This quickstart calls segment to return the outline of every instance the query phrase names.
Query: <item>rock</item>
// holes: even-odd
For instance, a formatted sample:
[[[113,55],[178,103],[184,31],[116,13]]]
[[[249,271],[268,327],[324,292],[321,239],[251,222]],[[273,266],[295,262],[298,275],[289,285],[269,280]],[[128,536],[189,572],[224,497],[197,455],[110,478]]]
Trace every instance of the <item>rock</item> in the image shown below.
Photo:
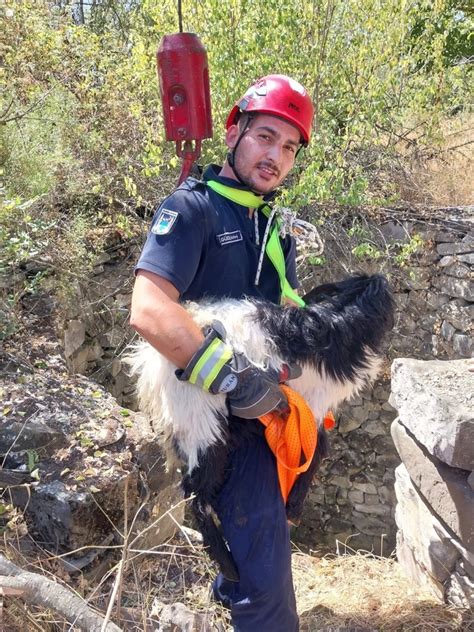
[[[381,455],[376,457],[376,462],[377,466],[381,467],[388,470],[392,470],[398,466],[400,462],[400,457],[396,454]]]
[[[381,504],[373,504],[354,504],[354,510],[360,513],[366,514],[377,515],[381,515],[383,516],[390,515],[391,509],[389,506]]]
[[[433,279],[433,285],[439,289],[442,293],[455,298],[462,298],[469,301],[474,301],[474,283],[468,279],[460,279],[453,277],[444,275]]]
[[[372,436],[378,436],[386,434],[386,429],[380,421],[370,421],[369,423],[365,424],[363,428],[365,432]]]
[[[448,466],[428,453],[408,432],[399,421],[395,420],[391,427],[393,440],[413,484],[445,524],[452,529],[455,534],[466,548],[474,551],[474,493],[468,483],[468,472]]]
[[[424,587],[442,602],[444,595],[444,587],[443,583],[439,581],[432,575],[426,572],[426,569],[416,560],[415,553],[405,540],[404,535],[402,531],[398,531],[396,538],[396,551],[397,559],[406,576],[413,580],[414,585]]]
[[[0,436],[0,454],[5,455],[9,453],[11,459],[13,454],[23,453],[31,451],[42,457],[52,454],[58,448],[67,444],[67,437],[60,429],[49,426],[46,422],[47,414],[38,414],[25,423],[6,419],[0,414],[1,431]],[[27,465],[28,458],[26,454],[24,460],[24,464]]]
[[[425,305],[429,309],[437,310],[448,302],[449,298],[445,295],[438,292],[433,292],[429,290],[426,292],[426,296]]]
[[[431,274],[428,268],[415,267],[411,267],[407,275],[403,277],[403,286],[413,290],[426,290],[430,288],[431,284]]]
[[[457,232],[453,231],[445,231],[441,230],[436,232],[434,238],[437,243],[447,243],[458,242],[462,240],[463,235]]]
[[[398,528],[403,533],[403,539],[412,552],[415,560],[435,581],[443,583],[454,569],[456,561],[460,557],[457,549],[452,542],[452,538],[438,519],[422,500],[411,481],[408,472],[402,463],[395,471],[396,478],[395,487],[397,502],[395,517]]]
[[[456,243],[441,243],[437,245],[436,249],[439,255],[445,256],[446,255],[456,255],[460,254],[469,253],[473,251],[474,247],[471,242],[462,243],[458,242]]]
[[[122,363],[120,359],[118,358],[114,358],[111,363],[110,368],[110,372],[112,376],[112,377],[116,377],[120,372],[122,368]]]
[[[446,600],[456,607],[468,610],[474,606],[474,582],[469,576],[462,561],[458,561],[455,572],[450,577],[446,583]]]
[[[142,511],[135,523],[134,534],[137,537],[135,545],[145,553],[150,550],[154,550],[159,546],[171,538],[175,534],[177,525],[181,524],[184,520],[184,514],[185,504],[183,500],[179,477],[176,474],[176,480],[174,484],[164,486],[153,494],[145,511]]]
[[[382,401],[385,402],[387,401],[390,395],[390,390],[389,386],[385,386],[379,385],[374,388],[373,392],[373,396],[374,398]]]
[[[119,525],[123,522],[125,488],[127,488],[127,500],[131,518],[139,503],[138,484],[138,472],[123,472],[119,470],[113,478],[100,480],[94,476],[94,492],[90,491],[91,482],[81,484],[72,482],[80,475],[76,473],[75,477],[68,477],[68,484],[58,480],[40,482],[29,496],[23,489],[16,489],[12,492],[15,505],[21,507],[30,526],[30,530],[49,550],[62,553],[100,542],[111,532],[111,524]],[[48,463],[44,463],[40,471],[47,468]],[[73,564],[74,555],[67,559]]]
[[[474,253],[471,253],[467,254],[462,254],[457,256],[458,261],[465,263],[469,265],[474,265]]]
[[[461,263],[456,262],[449,266],[444,269],[444,274],[454,277],[464,279],[469,278],[471,274],[470,270],[468,266]]]
[[[364,499],[365,504],[368,505],[376,505],[380,504],[380,499],[378,495],[379,494],[365,494]]]
[[[443,267],[449,266],[455,263],[456,261],[456,257],[452,255],[448,255],[443,257],[442,258],[438,263],[438,266]]]
[[[473,338],[467,335],[463,334],[455,333],[453,336],[453,348],[457,353],[463,357],[471,358],[473,354],[474,344]]]
[[[445,320],[442,324],[440,332],[442,337],[447,341],[450,342],[456,330],[455,327]]]
[[[100,359],[103,354],[103,350],[97,340],[93,339],[90,343],[83,346],[71,356],[68,359],[67,363],[70,370],[74,373],[83,374],[87,372],[89,363],[92,363]]]
[[[393,450],[393,446],[391,438],[388,434],[384,433],[384,435],[375,437],[372,443],[374,451],[378,454],[386,454]]]
[[[107,263],[111,261],[112,257],[110,253],[104,251],[96,256],[94,260],[94,264],[95,266],[99,266],[105,263]]]
[[[126,307],[128,308],[131,304],[132,297],[132,293],[128,293],[126,294],[117,294],[115,297],[115,302],[117,307],[121,308]]]
[[[68,358],[81,347],[85,340],[85,324],[79,320],[70,320],[64,334],[64,349],[65,357]]]
[[[386,534],[390,529],[389,525],[387,521],[376,516],[360,512],[354,511],[352,515],[352,519],[355,526],[356,530],[361,532],[362,534],[380,537],[382,534]]]
[[[362,483],[354,482],[353,484],[353,488],[362,492],[369,494],[376,494],[377,491],[375,485],[371,483]]]
[[[102,346],[106,348],[111,348],[115,349],[121,346],[126,342],[127,338],[123,329],[118,328],[114,328],[104,333],[99,337],[99,341]]]
[[[340,490],[343,489],[348,489],[352,486],[348,478],[345,478],[341,476],[333,476],[328,479],[331,484],[337,486]]]
[[[5,440],[5,446],[11,447],[10,439],[16,436],[16,451],[11,449],[4,465],[5,472],[12,471],[14,479],[21,464],[25,469],[30,460],[36,471],[36,479],[21,486],[15,485],[8,490],[13,504],[24,511],[29,531],[50,551],[65,553],[81,547],[111,541],[123,523],[126,506],[129,526],[141,506],[135,525],[134,535],[149,526],[155,518],[159,520],[139,542],[149,548],[160,544],[176,531],[176,523],[167,513],[172,506],[177,508],[171,512],[178,523],[182,520],[184,507],[176,470],[169,470],[165,464],[165,455],[159,440],[141,415],[120,408],[112,397],[98,385],[82,376],[72,376],[67,373],[65,363],[58,357],[44,357],[41,367],[22,375],[14,372],[6,376],[5,385],[9,405],[8,420],[3,421],[2,431],[7,427],[12,435],[2,432],[0,442]],[[79,569],[85,565],[83,552],[75,556],[66,559]],[[146,490],[148,497],[146,503],[144,496]]]
[[[474,306],[468,305],[461,299],[455,299],[450,301],[441,307],[440,312],[444,319],[448,322],[455,328],[463,332],[467,331],[471,328],[474,321]]]
[[[325,488],[325,502],[330,505],[332,505],[336,503],[337,494],[338,490],[337,487],[331,485],[327,485]]]
[[[348,493],[348,497],[350,501],[354,504],[362,504],[364,500],[364,494],[362,491],[358,490],[353,490],[355,491],[349,491]]]
[[[362,425],[362,420],[359,420],[352,416],[350,416],[346,413],[345,413],[339,417],[338,430],[341,434],[346,434],[358,428]]]
[[[473,491],[474,489],[474,472],[471,472],[468,477],[468,483]]]
[[[160,625],[157,632],[219,632],[219,628],[209,623],[209,616],[205,613],[196,613],[187,608],[184,604],[177,602],[176,603],[163,605],[158,609],[155,603],[153,607],[153,613],[159,616]]]
[[[386,221],[378,228],[387,241],[401,243],[408,243],[410,239],[409,225],[403,224],[393,221]]]
[[[430,453],[449,465],[471,471],[474,470],[474,454],[472,448],[474,437],[473,405],[474,401],[474,373],[469,370],[470,364],[468,360],[458,360],[446,362],[436,361],[423,361],[404,358],[399,358],[392,363],[392,394],[389,402],[399,411],[400,421]]]
[[[396,499],[395,494],[393,487],[388,487],[384,485],[378,488],[378,494],[383,503],[394,507],[396,503]]]

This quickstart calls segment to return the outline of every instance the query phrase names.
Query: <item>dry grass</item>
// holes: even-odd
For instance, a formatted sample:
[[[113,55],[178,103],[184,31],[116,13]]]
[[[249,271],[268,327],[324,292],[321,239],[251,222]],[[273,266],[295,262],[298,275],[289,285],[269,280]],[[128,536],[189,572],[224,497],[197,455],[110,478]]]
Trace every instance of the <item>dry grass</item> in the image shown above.
[[[403,574],[396,561],[361,552],[347,555],[317,558],[296,551],[293,556],[293,572],[301,621],[301,632],[343,632],[445,631],[458,630],[463,632],[474,631],[474,616],[442,604],[410,582]],[[119,616],[115,608],[111,618],[125,630],[136,632],[150,632],[158,629],[160,614],[164,605],[181,601],[189,610],[202,614],[199,628],[192,628],[197,632],[226,632],[231,630],[228,613],[210,599],[209,585],[215,575],[215,569],[204,554],[200,545],[184,544],[182,538],[177,538],[172,542],[158,547],[152,555],[136,557],[131,555],[122,580]],[[55,615],[38,609],[26,608],[19,598],[6,598],[3,610],[3,632],[37,631],[46,632],[64,632],[78,629],[62,621]],[[62,580],[73,586],[90,605],[104,612],[109,601],[115,574],[106,575],[103,566],[73,578],[62,572]],[[51,562],[40,564],[36,561],[34,570],[49,575],[48,566],[52,568]],[[113,567],[112,557],[106,567]]]
[[[425,144],[424,134],[418,134],[416,130],[394,146],[400,157],[401,169],[392,174],[403,201],[412,204],[423,204],[441,206],[465,206],[474,204],[474,114],[465,114],[450,118],[445,118],[441,125],[441,134],[436,147],[431,143]]]
[[[395,559],[382,558],[361,551],[350,555],[317,559],[298,553],[293,556],[293,569],[299,611],[301,619],[301,632],[313,632],[322,630],[373,631],[388,632],[416,630],[420,632],[458,630],[474,630],[474,617],[440,603],[406,578]]]

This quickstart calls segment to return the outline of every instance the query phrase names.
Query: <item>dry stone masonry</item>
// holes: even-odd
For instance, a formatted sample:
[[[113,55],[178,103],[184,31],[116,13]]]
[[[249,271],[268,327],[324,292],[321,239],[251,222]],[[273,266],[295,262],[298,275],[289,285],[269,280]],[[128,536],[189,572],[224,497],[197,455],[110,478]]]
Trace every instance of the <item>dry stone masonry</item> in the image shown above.
[[[325,263],[300,271],[306,291],[319,283],[342,278],[350,271],[383,272],[390,278],[397,308],[395,329],[388,343],[388,360],[407,356],[425,360],[470,358],[473,353],[472,325],[474,315],[472,270],[474,255],[474,235],[468,210],[448,212],[384,211],[346,209],[332,210],[319,229],[325,243]],[[334,550],[338,541],[353,549],[362,548],[387,555],[394,549],[396,540],[394,473],[401,460],[390,437],[390,426],[397,413],[388,401],[390,390],[389,361],[385,373],[373,389],[338,412],[338,427],[332,434],[330,456],[310,494],[301,525],[292,535],[295,540],[312,548]],[[135,408],[134,389],[122,365],[121,354],[132,337],[128,322],[133,266],[138,256],[139,244],[122,245],[102,255],[89,282],[80,285],[63,329],[64,350],[70,370],[86,374],[105,386],[123,406]],[[365,241],[380,254],[371,257],[356,255]],[[312,209],[310,218],[318,220],[325,209]]]
[[[395,488],[397,500],[395,516],[397,527],[397,556],[404,569],[417,583],[426,585],[438,597],[466,609],[474,604],[474,362],[466,360],[448,361],[422,361],[410,359],[398,359],[393,363],[391,403],[397,408],[399,416],[392,424],[391,433],[402,462],[395,470]]]

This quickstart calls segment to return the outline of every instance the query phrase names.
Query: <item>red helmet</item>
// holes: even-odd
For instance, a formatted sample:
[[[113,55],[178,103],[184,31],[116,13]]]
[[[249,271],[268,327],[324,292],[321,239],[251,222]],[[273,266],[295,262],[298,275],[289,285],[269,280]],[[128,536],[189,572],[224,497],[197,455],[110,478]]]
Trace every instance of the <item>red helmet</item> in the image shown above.
[[[277,116],[294,125],[299,131],[305,145],[309,143],[314,109],[311,99],[302,85],[285,75],[266,75],[253,84],[231,110],[226,123],[226,129],[237,122],[239,112],[254,113],[263,113]]]

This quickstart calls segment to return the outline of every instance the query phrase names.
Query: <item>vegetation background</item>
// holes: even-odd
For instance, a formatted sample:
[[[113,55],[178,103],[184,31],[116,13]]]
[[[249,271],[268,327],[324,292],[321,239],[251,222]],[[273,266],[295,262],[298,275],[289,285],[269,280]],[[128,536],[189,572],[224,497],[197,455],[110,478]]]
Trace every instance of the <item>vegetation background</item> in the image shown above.
[[[221,161],[225,151],[222,138],[225,118],[232,105],[252,81],[264,74],[281,71],[300,80],[312,94],[317,110],[313,142],[298,158],[298,164],[281,195],[281,202],[301,210],[317,222],[329,220],[332,206],[400,205],[463,206],[472,204],[474,121],[472,110],[474,43],[474,5],[458,0],[182,0],[184,30],[197,32],[207,49],[209,58],[215,138],[204,143],[202,162]],[[159,200],[173,188],[180,168],[172,145],[165,143],[154,58],[162,35],[178,31],[177,0],[0,0],[0,340],[31,331],[20,323],[21,300],[45,289],[72,298],[77,277],[85,280],[99,253],[114,240],[142,239],[144,223]],[[468,630],[456,613],[421,599],[397,573],[392,560],[367,561],[365,557],[320,564],[314,572],[295,555],[303,629],[312,630],[343,623],[361,629]],[[208,579],[201,556],[196,560],[195,583],[161,581],[156,565],[141,563],[129,592],[147,612],[153,589],[158,597],[174,588],[170,601],[196,591],[194,603],[208,609]],[[48,625],[18,606],[19,629],[42,629],[71,629],[57,623]],[[101,582],[87,597],[102,610],[109,597]],[[176,575],[184,579],[194,568],[178,547],[172,551],[184,566]],[[353,251],[354,256],[382,257],[370,244],[360,243]],[[400,265],[420,244],[414,239],[398,253]],[[315,203],[325,203],[325,217],[311,211]],[[89,586],[75,586],[82,595]],[[356,223],[350,230],[364,234]]]
[[[313,96],[317,109],[313,143],[298,159],[298,166],[283,193],[283,201],[297,208],[316,202],[387,204],[400,200],[433,204],[468,204],[471,189],[465,170],[472,166],[473,121],[472,114],[473,9],[470,3],[457,0],[306,0],[251,2],[247,0],[183,0],[183,29],[198,33],[209,53],[215,139],[204,143],[203,162],[221,161],[224,153],[221,130],[230,107],[252,81],[265,73],[284,72],[300,80]],[[177,0],[0,0],[0,177],[0,237],[4,270],[59,244],[84,266],[91,247],[90,228],[113,223],[124,234],[130,233],[135,211],[151,208],[175,183],[179,166],[172,144],[165,144],[154,56],[162,35],[178,30]]]
[[[472,113],[473,7],[462,0],[304,0],[252,2],[245,0],[183,0],[183,29],[198,33],[209,53],[215,139],[204,143],[203,162],[221,161],[225,151],[221,134],[228,111],[250,83],[263,74],[280,71],[299,79],[313,96],[317,111],[312,145],[302,154],[280,201],[297,209],[321,202],[353,205],[407,203],[455,205],[471,203],[474,126]],[[49,272],[56,271],[55,290],[68,293],[75,274],[86,273],[113,229],[122,238],[137,235],[137,213],[144,217],[175,184],[179,165],[171,143],[165,143],[154,56],[163,34],[178,31],[178,0],[0,0],[0,275],[3,287],[0,323],[3,338],[14,330],[12,313],[25,284],[12,289],[11,279],[32,260],[42,260],[44,269],[28,275],[27,292],[44,284]]]

